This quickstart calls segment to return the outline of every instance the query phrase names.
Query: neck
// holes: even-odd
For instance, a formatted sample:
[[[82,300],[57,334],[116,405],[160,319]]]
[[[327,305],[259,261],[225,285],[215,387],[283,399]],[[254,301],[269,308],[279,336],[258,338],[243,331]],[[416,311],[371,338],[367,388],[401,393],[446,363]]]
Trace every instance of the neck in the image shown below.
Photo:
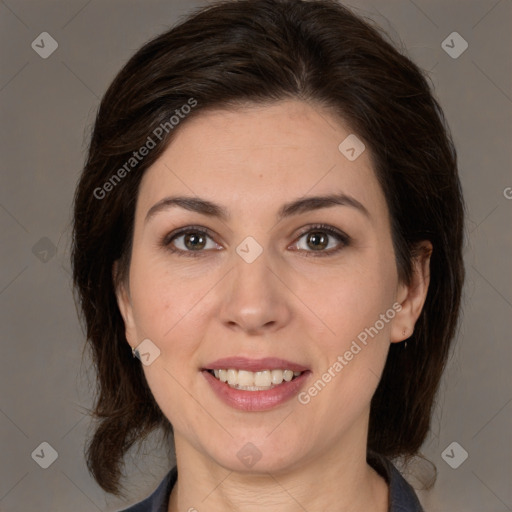
[[[170,497],[168,512],[195,512],[207,509],[211,512],[259,512],[264,508],[272,511],[289,512],[300,510],[335,510],[341,512],[388,512],[389,490],[386,482],[366,461],[366,443],[350,445],[342,453],[334,446],[324,453],[303,461],[294,467],[272,472],[263,470],[247,473],[227,470],[193,448],[176,433],[175,437],[178,478]]]

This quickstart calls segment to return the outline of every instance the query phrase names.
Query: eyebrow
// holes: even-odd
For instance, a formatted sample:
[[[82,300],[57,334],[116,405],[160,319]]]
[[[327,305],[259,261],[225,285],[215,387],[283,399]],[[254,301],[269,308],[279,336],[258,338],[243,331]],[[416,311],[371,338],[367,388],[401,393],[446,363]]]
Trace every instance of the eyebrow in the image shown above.
[[[326,195],[305,197],[284,204],[279,210],[277,216],[278,221],[291,216],[328,207],[339,206],[347,206],[355,209],[370,219],[371,217],[365,206],[353,197],[343,193]],[[191,196],[174,196],[163,198],[150,208],[146,214],[145,223],[147,222],[158,213],[174,207],[180,207],[187,210],[208,216],[217,218],[223,221],[229,221],[231,217],[227,209],[222,206],[205,199]]]

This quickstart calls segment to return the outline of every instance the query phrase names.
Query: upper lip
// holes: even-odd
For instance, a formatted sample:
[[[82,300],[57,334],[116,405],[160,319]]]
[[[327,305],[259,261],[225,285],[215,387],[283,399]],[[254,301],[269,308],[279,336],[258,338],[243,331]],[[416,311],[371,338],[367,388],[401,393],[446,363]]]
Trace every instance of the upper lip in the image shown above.
[[[224,358],[221,358],[207,364],[202,370],[225,369],[233,369],[250,371],[254,372],[259,371],[278,369],[297,371],[303,372],[308,370],[308,368],[302,365],[283,359],[271,357],[256,359],[251,359],[243,357],[228,357]]]

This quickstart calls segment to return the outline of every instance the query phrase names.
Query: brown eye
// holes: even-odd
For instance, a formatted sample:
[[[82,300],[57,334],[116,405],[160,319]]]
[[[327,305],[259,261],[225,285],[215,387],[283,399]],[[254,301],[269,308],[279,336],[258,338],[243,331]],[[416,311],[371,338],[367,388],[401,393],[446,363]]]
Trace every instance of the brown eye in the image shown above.
[[[194,232],[190,233],[184,234],[184,244],[187,249],[194,250],[203,249],[206,244],[206,238],[203,234],[199,234]]]
[[[318,250],[323,249],[328,246],[328,236],[321,232],[316,231],[314,232],[310,232],[307,237],[307,242],[308,246],[314,250]]]
[[[307,256],[327,256],[335,254],[350,243],[351,239],[348,235],[330,226],[316,225],[311,227],[300,236],[299,240],[296,244],[296,247]],[[300,243],[303,238],[306,243]]]
[[[212,240],[213,236],[211,233],[203,228],[194,228],[192,225],[171,233],[163,238],[161,245],[172,252],[180,256],[199,256],[204,255],[211,249],[217,249],[219,246]]]

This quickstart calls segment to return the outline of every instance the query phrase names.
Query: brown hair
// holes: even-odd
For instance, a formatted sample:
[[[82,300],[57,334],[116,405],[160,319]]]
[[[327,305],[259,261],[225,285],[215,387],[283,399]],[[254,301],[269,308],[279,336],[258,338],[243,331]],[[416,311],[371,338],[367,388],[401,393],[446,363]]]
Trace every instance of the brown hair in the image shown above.
[[[434,401],[457,326],[464,273],[462,253],[464,205],[457,170],[456,153],[444,116],[422,71],[391,44],[380,30],[333,0],[246,0],[217,2],[200,9],[179,24],[145,44],[122,68],[104,95],[97,114],[86,161],[75,195],[72,261],[74,281],[97,374],[97,395],[92,413],[99,421],[85,453],[89,470],[103,490],[120,496],[121,465],[127,449],[159,427],[170,440],[173,428],[158,407],[147,384],[140,362],[132,357],[116,300],[112,268],[115,261],[120,262],[118,279],[124,279],[129,268],[136,198],[143,173],[162,153],[182,124],[209,108],[235,107],[244,103],[266,103],[293,98],[324,106],[347,123],[370,150],[378,179],[387,200],[399,279],[409,283],[417,242],[429,239],[434,247],[430,265],[430,283],[426,301],[406,350],[399,344],[392,344],[381,380],[371,402],[367,450],[392,458],[417,454],[429,430]],[[112,185],[112,178],[155,131],[190,100],[197,102],[177,127],[168,130],[146,156]]]

